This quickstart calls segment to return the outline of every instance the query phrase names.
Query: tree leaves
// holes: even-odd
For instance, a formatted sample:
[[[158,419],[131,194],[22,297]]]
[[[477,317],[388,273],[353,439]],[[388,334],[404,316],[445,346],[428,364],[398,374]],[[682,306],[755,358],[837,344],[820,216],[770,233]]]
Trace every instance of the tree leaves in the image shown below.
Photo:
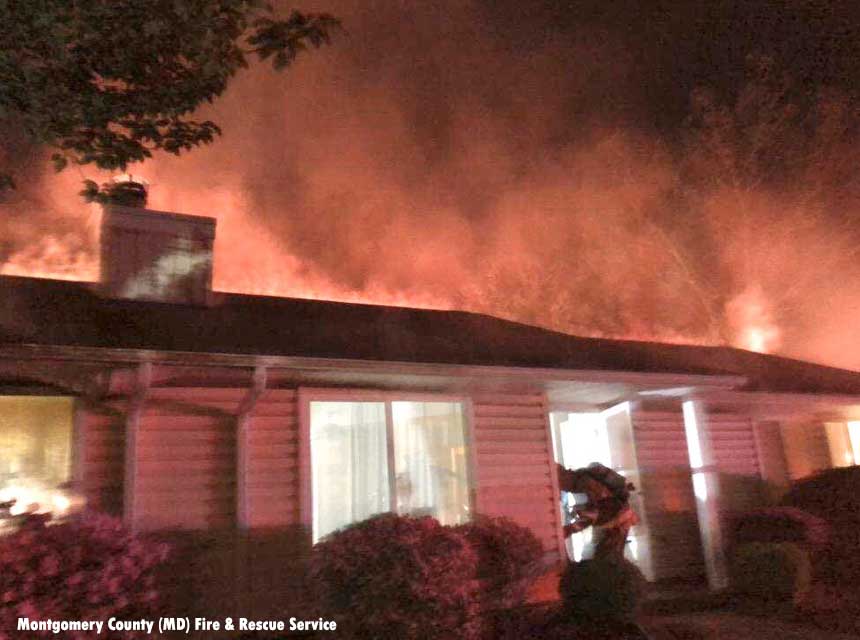
[[[15,188],[15,183],[14,179],[11,174],[5,173],[0,173],[0,195],[2,195],[4,191],[7,191]]]
[[[88,203],[100,201],[100,195],[101,191],[99,186],[95,181],[87,179],[83,181],[84,187],[78,194]]]
[[[294,11],[288,20],[277,20],[267,17],[261,17],[254,21],[254,32],[248,39],[249,44],[254,47],[253,51],[264,61],[272,57],[274,69],[281,69],[292,63],[300,52],[307,50],[307,43],[316,48],[330,42],[330,34],[340,23],[330,14],[304,14]]]
[[[145,160],[158,150],[178,154],[212,142],[221,131],[214,121],[198,122],[189,116],[203,103],[213,101],[224,92],[231,77],[248,64],[248,54],[271,61],[277,71],[291,65],[302,51],[328,43],[339,22],[330,14],[304,14],[294,10],[287,19],[279,19],[267,3],[257,0],[6,0],[0,4],[0,113],[13,115],[30,138],[57,151],[50,156],[54,169],[60,172],[70,164],[93,164],[102,169],[124,170],[128,164]],[[15,185],[10,175],[0,177],[0,192]]]
[[[51,158],[55,171],[59,172],[66,168],[68,160],[65,156],[61,154],[56,153],[52,154]]]

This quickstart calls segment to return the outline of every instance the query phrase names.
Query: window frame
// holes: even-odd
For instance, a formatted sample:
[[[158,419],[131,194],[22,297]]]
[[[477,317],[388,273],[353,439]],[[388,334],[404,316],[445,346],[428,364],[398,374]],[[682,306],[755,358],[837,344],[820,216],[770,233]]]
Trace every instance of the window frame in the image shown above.
[[[310,444],[310,403],[316,401],[345,402],[371,402],[384,403],[385,408],[387,449],[389,471],[388,478],[392,499],[395,494],[394,456],[394,447],[392,409],[392,402],[436,402],[459,403],[462,408],[466,454],[466,470],[470,512],[474,514],[477,503],[477,467],[474,438],[474,411],[471,397],[465,394],[382,390],[359,388],[322,388],[300,387],[297,394],[299,426],[298,441],[299,451],[299,522],[306,529],[309,539],[313,539],[313,486]]]

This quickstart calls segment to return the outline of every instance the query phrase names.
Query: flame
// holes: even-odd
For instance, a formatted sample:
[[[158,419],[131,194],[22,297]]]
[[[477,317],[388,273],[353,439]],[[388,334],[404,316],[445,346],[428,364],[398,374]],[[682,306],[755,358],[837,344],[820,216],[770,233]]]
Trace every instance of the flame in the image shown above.
[[[726,308],[726,314],[735,332],[733,341],[736,346],[752,351],[763,353],[770,353],[779,347],[781,342],[781,331],[773,319],[770,307],[760,287],[752,285],[729,302]]]
[[[216,216],[218,229],[214,254],[214,289],[226,292],[420,308],[451,309],[454,305],[449,297],[420,290],[418,281],[413,287],[398,288],[372,283],[357,289],[321,274],[310,271],[303,261],[286,250],[281,240],[270,230],[249,214],[247,204],[237,190],[225,187],[196,189],[185,184],[175,187],[165,184],[153,192],[149,205],[152,209]],[[21,235],[29,239],[0,261],[0,274],[74,281],[95,282],[99,277],[98,253],[101,207],[96,204],[86,207],[72,196],[77,186],[77,177],[68,173],[46,182],[49,197],[53,204],[68,202],[61,215],[72,220],[78,219],[83,232],[59,232],[49,229],[41,236],[35,236],[35,225],[28,221],[23,224]],[[115,176],[101,175],[102,180],[122,181],[133,178],[129,173]],[[136,173],[133,180],[144,182]]]
[[[224,97],[198,115],[219,121],[225,133],[217,143],[180,158],[158,155],[139,169],[155,187],[148,195],[151,208],[218,217],[213,286],[221,291],[479,312],[580,335],[704,344],[726,342],[757,351],[773,351],[860,368],[860,357],[849,319],[860,313],[860,282],[853,234],[831,231],[830,203],[796,194],[791,183],[739,194],[732,186],[701,194],[688,194],[672,140],[624,126],[622,112],[603,114],[609,82],[621,87],[640,64],[607,38],[545,39],[524,57],[494,30],[474,31],[485,9],[467,1],[438,17],[420,3],[350,4],[338,12],[356,35],[276,76],[262,64],[237,77]],[[40,179],[33,206],[12,216],[0,211],[0,273],[93,281],[98,277],[97,244],[62,235],[85,220],[77,193],[83,176],[106,182],[92,167]],[[379,56],[389,37],[398,39],[398,56]],[[690,216],[677,215],[678,202],[690,205]],[[845,221],[858,205],[846,198]],[[589,60],[581,70],[568,61]],[[740,292],[728,306],[719,302]],[[617,104],[638,105],[637,98]]]
[[[73,240],[63,237],[44,236],[38,240],[12,253],[0,267],[0,275],[12,275],[78,281],[95,281],[98,276],[98,265],[95,255],[86,247],[78,247]]]
[[[78,281],[95,281],[99,277],[98,254],[101,214],[101,206],[94,203],[86,206],[76,194],[80,187],[80,176],[67,172],[50,179],[44,179],[40,184],[41,199],[16,215],[15,207],[0,208],[0,253],[0,275],[14,275]],[[3,255],[4,242],[12,250]]]

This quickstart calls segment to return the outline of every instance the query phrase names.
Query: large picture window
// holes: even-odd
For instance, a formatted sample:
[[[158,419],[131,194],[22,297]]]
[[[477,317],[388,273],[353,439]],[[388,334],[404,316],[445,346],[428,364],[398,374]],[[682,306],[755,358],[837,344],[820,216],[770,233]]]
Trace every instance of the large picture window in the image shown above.
[[[314,542],[333,531],[376,514],[391,511],[406,515],[430,515],[446,525],[464,523],[470,516],[470,493],[465,419],[462,402],[393,400],[385,399],[377,401],[311,400],[309,404],[310,436],[312,525]]]

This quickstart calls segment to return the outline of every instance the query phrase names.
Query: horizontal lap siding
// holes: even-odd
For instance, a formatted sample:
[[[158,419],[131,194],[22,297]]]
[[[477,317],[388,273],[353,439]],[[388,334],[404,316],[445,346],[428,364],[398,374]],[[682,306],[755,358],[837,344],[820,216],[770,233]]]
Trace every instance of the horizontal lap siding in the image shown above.
[[[531,529],[542,543],[547,553],[558,557],[557,523],[558,519],[558,498],[553,494],[551,472],[552,453],[547,431],[546,407],[542,395],[496,395],[473,397],[473,434],[477,480],[477,511],[485,515],[506,516]]]
[[[728,413],[711,413],[707,415],[706,426],[712,461],[719,483],[719,511],[726,516],[762,506],[766,495],[753,421],[747,416]]]
[[[87,407],[79,407],[78,424],[82,440],[81,447],[83,492],[89,507],[96,510],[116,515],[122,514],[123,502],[125,429],[124,417],[120,414],[102,413]]]
[[[228,529],[236,525],[236,410],[247,390],[227,388],[157,388],[151,390],[137,427],[136,474],[134,505],[135,523],[142,528]]]
[[[683,416],[679,407],[677,411],[636,410],[633,414],[633,427],[642,486],[641,490],[648,526],[654,575],[657,580],[681,578],[697,578],[704,575],[704,562],[702,554],[695,497],[693,491]]]
[[[720,472],[759,477],[760,473],[757,451],[752,421],[748,417],[729,414],[709,414],[707,418],[707,430],[714,464]]]
[[[295,525],[299,523],[299,471],[298,465],[299,449],[298,442],[299,434],[297,400],[297,391],[277,389],[265,392],[259,400],[248,423],[246,439],[247,457],[246,496],[250,527],[275,527]]]
[[[133,505],[135,525],[141,529],[186,530],[177,534],[188,545],[183,554],[185,583],[178,589],[193,611],[209,616],[248,615],[275,617],[299,593],[307,542],[298,521],[298,422],[296,390],[273,389],[264,391],[239,430],[239,414],[250,388],[156,387],[149,389],[137,424],[135,482]],[[122,515],[126,472],[125,461],[128,400],[97,410],[80,405],[77,418],[80,431],[81,478],[90,507]],[[246,522],[251,531],[241,530],[238,516],[240,436],[244,438]]]

